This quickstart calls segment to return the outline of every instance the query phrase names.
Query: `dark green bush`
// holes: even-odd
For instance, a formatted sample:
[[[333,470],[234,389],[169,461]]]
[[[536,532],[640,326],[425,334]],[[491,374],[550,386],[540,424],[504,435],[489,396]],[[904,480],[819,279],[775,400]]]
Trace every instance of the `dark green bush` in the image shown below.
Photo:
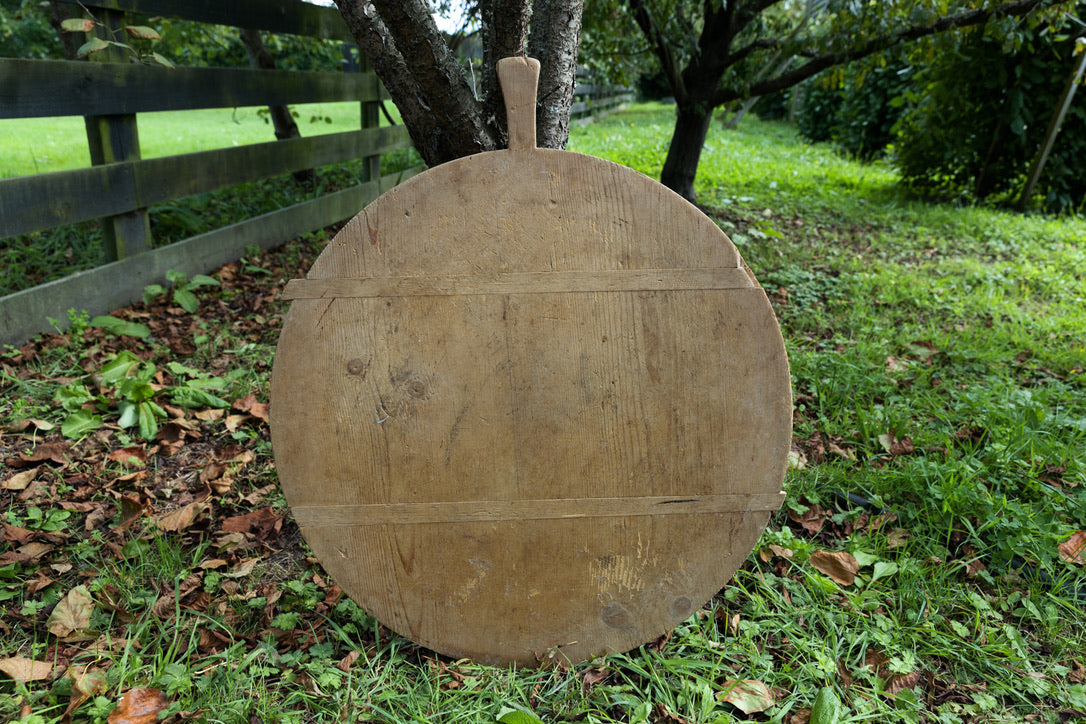
[[[1073,57],[1074,41],[1054,33],[1026,29],[1017,51],[1007,39],[975,32],[964,35],[955,53],[941,53],[916,76],[916,84],[908,96],[908,109],[898,126],[897,162],[907,187],[919,193],[947,198],[1016,202],[1077,58]],[[1081,209],[1086,201],[1086,179],[1080,162],[1086,157],[1086,107],[1076,101],[1069,110],[1036,191],[1046,211]]]

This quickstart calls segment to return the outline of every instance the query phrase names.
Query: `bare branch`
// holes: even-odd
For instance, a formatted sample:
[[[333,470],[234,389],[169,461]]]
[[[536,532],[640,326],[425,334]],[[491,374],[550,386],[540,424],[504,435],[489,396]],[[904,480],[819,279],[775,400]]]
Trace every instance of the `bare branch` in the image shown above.
[[[654,47],[655,53],[660,61],[664,72],[676,101],[682,104],[689,99],[682,72],[671,50],[669,42],[664,36],[651,12],[643,0],[631,0],[630,5],[634,13],[634,18],[641,31]]]
[[[1025,15],[1040,7],[1056,4],[1059,0],[1014,0],[998,5],[975,9],[940,18],[928,24],[910,26],[890,34],[870,39],[858,47],[847,50],[814,55],[803,65],[771,78],[750,84],[746,89],[722,88],[711,98],[710,103],[714,107],[750,96],[764,95],[789,88],[829,68],[872,55],[902,43],[937,34],[951,29],[982,24],[994,17],[1015,17]],[[755,48],[753,44],[739,52],[746,53]]]

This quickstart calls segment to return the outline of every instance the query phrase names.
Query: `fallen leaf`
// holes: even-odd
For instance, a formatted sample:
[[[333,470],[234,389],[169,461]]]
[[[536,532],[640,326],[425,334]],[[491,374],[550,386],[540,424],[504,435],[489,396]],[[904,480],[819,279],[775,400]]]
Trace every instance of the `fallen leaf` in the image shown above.
[[[910,454],[916,451],[912,438],[906,437],[899,439],[895,436],[888,434],[880,434],[878,439],[884,450],[892,456],[898,456]]]
[[[269,404],[258,402],[254,394],[250,394],[244,398],[234,401],[232,404],[234,408],[242,412],[246,412],[253,416],[267,423],[269,420]]]
[[[148,455],[146,448],[141,445],[119,449],[112,452],[107,456],[108,460],[119,463],[124,466],[132,466],[144,463]]]
[[[335,666],[346,673],[349,673],[352,666],[362,654],[362,652],[354,649],[338,662],[337,662]]]
[[[1069,539],[1058,546],[1060,558],[1069,562],[1080,565],[1086,565],[1086,531],[1078,531],[1072,535]]]
[[[1082,684],[1086,683],[1086,667],[1084,667],[1082,663],[1077,660],[1073,660],[1071,668],[1068,674],[1068,679],[1069,683]]]
[[[914,688],[919,682],[921,673],[917,671],[906,674],[896,674],[889,677],[886,681],[884,689],[885,693],[895,696],[903,690]]]
[[[776,703],[772,693],[763,682],[755,680],[731,680],[724,683],[725,690],[718,694],[719,699],[729,703],[741,710],[744,714],[748,714],[764,711]]]
[[[72,680],[72,689],[69,703],[64,715],[65,720],[80,706],[90,698],[104,693],[108,688],[108,682],[104,670],[85,667],[73,667],[68,670],[68,675]]]
[[[30,469],[17,473],[6,479],[0,484],[0,488],[7,490],[15,490],[20,491],[26,489],[29,484],[34,480],[38,473],[38,468],[35,467]]]
[[[201,514],[210,507],[210,502],[203,500],[187,504],[156,518],[156,523],[161,530],[171,532],[180,532],[192,526]]]
[[[86,585],[81,585],[72,589],[55,607],[47,622],[47,628],[49,632],[60,638],[64,638],[76,632],[88,628],[94,607],[94,602]]]
[[[850,585],[854,583],[856,574],[859,569],[859,564],[854,556],[846,552],[832,552],[820,550],[811,554],[809,559],[812,566],[822,573],[841,585]]]
[[[688,720],[672,713],[662,704],[655,705],[654,718],[651,720],[656,724],[690,724]]]
[[[225,420],[225,426],[228,432],[234,432],[244,424],[246,420],[248,420],[250,416],[246,414],[234,414],[226,416]]]
[[[789,510],[789,516],[791,520],[801,525],[809,534],[814,535],[818,534],[824,525],[829,513],[819,505],[812,505],[803,513],[798,513],[793,510]]]
[[[0,672],[17,681],[23,683],[48,679],[54,675],[53,663],[36,661],[20,657],[11,657],[0,660]]]
[[[607,679],[611,672],[608,668],[596,666],[586,670],[582,679],[582,696],[588,697],[593,688]]]
[[[39,445],[31,454],[23,458],[7,459],[6,464],[10,467],[26,467],[45,462],[54,462],[63,466],[68,464],[67,456],[70,450],[71,444],[64,442],[53,442]]]
[[[156,724],[158,713],[169,706],[169,701],[163,692],[157,689],[145,688],[139,688],[130,690],[123,694],[116,708],[107,718],[108,724]]]
[[[272,530],[278,532],[282,524],[282,516],[275,513],[271,507],[265,507],[255,511],[223,520],[221,526],[223,532],[230,532],[251,533],[258,538],[265,538]]]

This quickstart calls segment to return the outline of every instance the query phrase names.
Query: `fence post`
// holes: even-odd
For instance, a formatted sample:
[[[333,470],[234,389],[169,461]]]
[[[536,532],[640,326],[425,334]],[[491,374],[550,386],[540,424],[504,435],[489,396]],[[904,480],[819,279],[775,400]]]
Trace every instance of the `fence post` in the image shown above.
[[[136,114],[89,116],[84,118],[92,166],[127,161],[136,161],[141,159]],[[135,211],[102,219],[103,246],[107,261],[113,261],[137,254],[151,248],[151,235],[148,215],[144,208]],[[106,24],[105,39],[111,39],[123,29],[123,13],[113,10],[101,9],[99,20]],[[99,62],[130,62],[128,55],[120,48],[111,47],[90,56],[91,60]],[[138,188],[134,190],[138,199]]]
[[[380,101],[361,101],[361,125],[363,129],[380,127]],[[362,182],[380,179],[380,156],[363,156]],[[345,55],[358,59],[352,66],[359,72],[371,72],[371,67],[367,58],[361,54],[360,49],[355,45],[345,46]]]

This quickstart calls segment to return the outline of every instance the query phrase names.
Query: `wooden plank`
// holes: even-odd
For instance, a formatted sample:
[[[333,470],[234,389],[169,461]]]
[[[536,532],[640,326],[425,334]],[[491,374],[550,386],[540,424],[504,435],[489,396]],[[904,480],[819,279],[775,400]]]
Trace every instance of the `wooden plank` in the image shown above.
[[[483,275],[431,277],[291,280],[284,291],[283,299],[367,298],[376,297],[431,296],[461,296],[507,294],[599,293],[621,291],[691,291],[748,288],[754,285],[743,268],[709,269],[649,269],[597,271],[529,272]]]
[[[260,70],[225,68],[178,68],[133,64],[111,64],[53,60],[0,59],[0,118],[10,118],[126,114],[142,112],[347,101],[373,101],[386,97],[375,74]]]
[[[93,8],[106,8],[162,16],[182,18],[193,21],[329,39],[353,41],[342,17],[334,7],[322,7],[295,0],[231,0],[227,2],[220,0],[60,0]]]
[[[386,503],[362,505],[322,505],[292,507],[292,514],[300,527],[329,526],[347,527],[398,524],[416,525],[420,524],[568,519],[702,514],[713,515],[722,513],[776,511],[783,504],[784,492],[735,495],[725,494],[682,496],[635,496],[602,498],[536,499],[402,503]]]
[[[409,147],[410,141],[405,128],[399,126],[369,129],[258,144],[39,175],[0,179],[0,236],[11,236],[121,213],[226,186],[299,170]]]
[[[272,248],[300,235],[350,217],[366,204],[401,181],[418,173],[419,169],[413,169],[276,211],[195,237],[0,298],[0,344],[19,345],[37,333],[55,331],[47,318],[55,318],[66,327],[68,309],[87,310],[91,315],[103,314],[139,299],[145,286],[152,283],[165,283],[165,272],[174,270],[190,275],[208,272],[241,256],[248,245],[256,245],[265,249]]]
[[[500,73],[513,147],[443,163],[379,198],[342,228],[306,275],[321,295],[348,279],[362,295],[295,299],[285,316],[271,381],[271,434],[279,482],[311,548],[342,589],[380,622],[445,655],[488,663],[536,665],[549,653],[571,663],[640,645],[677,625],[717,592],[755,544],[780,496],[791,438],[790,379],[783,342],[765,291],[746,275],[737,250],[713,221],[662,185],[625,167],[588,156],[534,147],[523,113],[524,88],[510,88],[508,74]],[[379,280],[394,292],[432,290],[442,295],[368,296],[367,280]],[[723,269],[739,286],[701,289]],[[480,280],[497,293],[478,294]]]

